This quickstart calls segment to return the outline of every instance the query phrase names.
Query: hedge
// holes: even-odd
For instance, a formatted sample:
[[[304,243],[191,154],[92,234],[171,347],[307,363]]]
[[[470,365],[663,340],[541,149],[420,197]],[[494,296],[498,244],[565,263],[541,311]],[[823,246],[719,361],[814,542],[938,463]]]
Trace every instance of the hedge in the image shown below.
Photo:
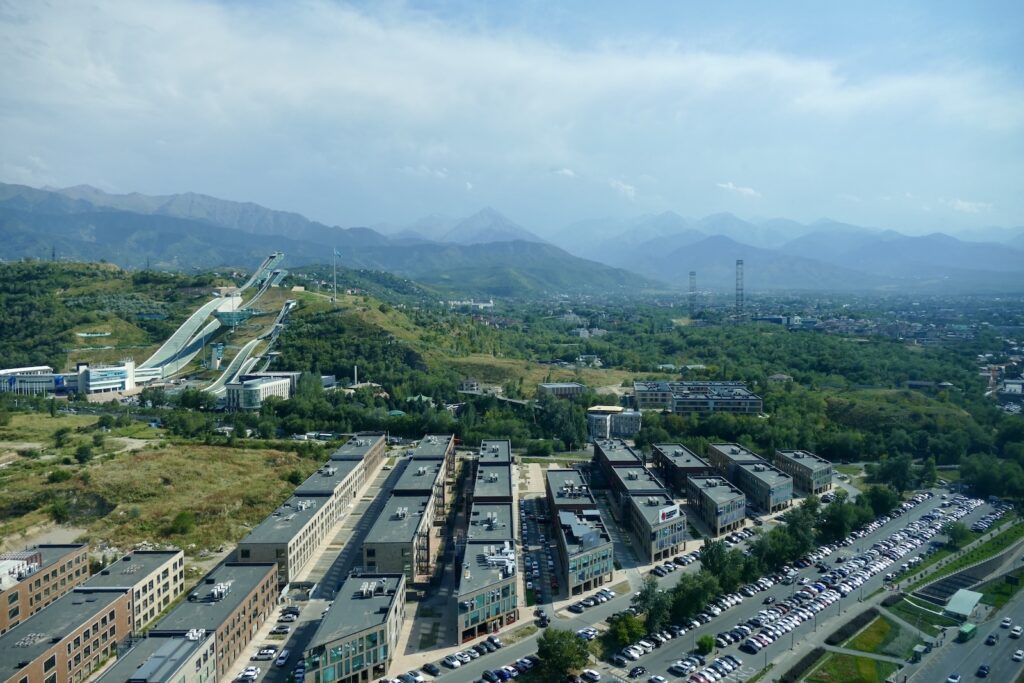
[[[803,677],[818,661],[822,657],[827,653],[825,649],[821,647],[817,647],[803,657],[792,667],[779,678],[780,683],[795,683]]]
[[[875,619],[879,614],[878,610],[873,607],[848,621],[831,634],[825,640],[826,644],[836,646],[840,645],[849,639]]]

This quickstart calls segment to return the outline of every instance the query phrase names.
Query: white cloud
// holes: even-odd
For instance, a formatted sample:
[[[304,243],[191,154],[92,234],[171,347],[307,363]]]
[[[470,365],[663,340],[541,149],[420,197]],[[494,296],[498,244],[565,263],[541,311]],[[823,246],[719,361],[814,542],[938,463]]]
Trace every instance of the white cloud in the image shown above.
[[[958,198],[952,200],[940,199],[941,203],[955,211],[966,213],[976,213],[989,212],[994,208],[991,203],[963,200]]]
[[[570,178],[576,178],[576,173],[572,169],[565,167],[557,169],[553,172],[558,175]]]
[[[467,191],[471,191],[474,187],[472,183],[468,181],[466,181],[465,186]]]
[[[716,184],[717,187],[724,189],[728,191],[745,197],[755,198],[759,198],[763,195],[752,188],[735,185],[731,180],[727,182],[721,182]]]
[[[636,190],[635,186],[626,183],[620,180],[612,178],[614,179],[609,179],[609,185],[615,190],[630,201],[635,201],[636,194]]]
[[[448,178],[448,168],[433,168],[423,164],[415,166],[405,166],[400,170],[404,173],[415,176],[433,178],[443,180]]]

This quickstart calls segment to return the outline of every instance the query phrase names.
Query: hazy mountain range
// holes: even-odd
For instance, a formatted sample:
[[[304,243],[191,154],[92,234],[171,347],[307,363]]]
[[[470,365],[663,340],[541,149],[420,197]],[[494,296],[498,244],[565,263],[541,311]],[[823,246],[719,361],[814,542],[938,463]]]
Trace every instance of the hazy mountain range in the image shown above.
[[[544,291],[610,291],[665,286],[686,287],[690,271],[696,271],[700,289],[732,290],[737,259],[744,259],[747,290],[775,289],[857,291],[897,289],[1006,292],[1024,291],[1024,228],[982,228],[969,233],[972,241],[940,233],[918,236],[824,220],[806,224],[786,219],[744,220],[727,212],[690,220],[672,212],[627,219],[599,219],[577,222],[544,239],[489,207],[465,218],[430,215],[411,224],[345,228],[324,225],[297,214],[191,193],[162,196],[109,194],[87,185],[55,190],[0,184],[0,258],[48,257],[52,248],[68,258],[104,259],[124,265],[183,269],[193,267],[246,266],[277,248],[286,252],[290,265],[330,261],[332,247],[341,251],[340,263],[348,266],[387,270],[422,282],[461,291],[499,296]]]

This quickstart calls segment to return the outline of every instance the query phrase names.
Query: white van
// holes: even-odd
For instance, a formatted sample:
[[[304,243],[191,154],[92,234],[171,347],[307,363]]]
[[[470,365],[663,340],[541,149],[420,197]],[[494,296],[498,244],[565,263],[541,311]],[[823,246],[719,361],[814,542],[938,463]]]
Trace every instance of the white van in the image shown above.
[[[275,662],[276,667],[284,667],[287,663],[289,659],[290,655],[290,649],[285,649],[280,652],[278,657]]]

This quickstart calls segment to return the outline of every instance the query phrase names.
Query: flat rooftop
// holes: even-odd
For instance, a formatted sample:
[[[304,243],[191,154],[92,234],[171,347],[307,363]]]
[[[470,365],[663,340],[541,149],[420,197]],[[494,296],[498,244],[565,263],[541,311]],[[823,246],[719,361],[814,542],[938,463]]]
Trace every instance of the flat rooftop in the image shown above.
[[[470,541],[494,542],[512,539],[514,534],[511,504],[474,503],[471,509],[466,539]]]
[[[481,444],[479,455],[479,463],[491,465],[496,464],[511,464],[511,445],[509,440],[484,440]]]
[[[742,398],[760,398],[749,390],[746,384],[742,382],[712,381],[708,382],[694,381],[634,381],[634,391],[668,393],[674,397],[713,398],[717,399]]]
[[[80,587],[65,595],[0,636],[0,680],[16,679],[20,662],[35,660],[51,647],[54,639],[58,641],[75,632],[88,620],[103,612],[127,592],[123,589],[102,588],[86,589]]]
[[[320,621],[320,625],[307,646],[307,651],[316,647],[342,640],[385,623],[388,612],[399,597],[399,589],[405,579],[403,574],[363,574],[357,577],[351,575],[337,591],[332,605]]]
[[[358,460],[330,460],[319,468],[319,469],[296,488],[293,495],[297,497],[310,496],[326,496],[333,495],[338,487],[342,486],[362,465]]]
[[[471,541],[467,542],[463,563],[468,564],[468,568],[462,566],[458,584],[457,595],[465,595],[514,578],[516,561],[513,541],[509,540],[507,550],[502,542],[491,542]]]
[[[802,450],[777,450],[776,455],[780,458],[792,463],[799,467],[805,468],[812,472],[818,471],[832,467],[832,463],[808,451]]]
[[[412,454],[412,459],[443,459],[448,451],[452,446],[454,439],[453,433],[446,435],[427,435],[422,438]]]
[[[213,632],[203,632],[191,639],[183,635],[175,636],[168,635],[147,637],[137,642],[135,646],[126,653],[118,657],[114,665],[103,673],[96,683],[124,683],[128,680],[132,683],[172,683],[181,679],[179,669],[198,651],[210,646],[214,637]]]
[[[305,527],[321,507],[327,503],[329,496],[325,495],[305,496],[292,496],[270,515],[257,525],[239,544],[279,544],[286,545]]]
[[[362,434],[354,437],[333,452],[331,456],[331,460],[362,460],[372,448],[385,439],[385,435],[381,434]]]
[[[709,476],[705,477],[691,477],[689,480],[699,487],[702,494],[719,504],[729,502],[737,498],[741,498],[745,499],[745,494],[739,489],[723,478],[718,476]]]
[[[787,483],[792,483],[792,477],[771,465],[765,464],[739,464],[739,468],[749,473],[759,480],[765,483],[771,487],[775,487]]]
[[[143,577],[149,574],[178,555],[181,551],[136,551],[119,559],[89,578],[82,587],[96,588],[107,587],[130,588]]]
[[[738,444],[732,443],[715,443],[708,446],[709,457],[713,449],[735,464],[754,462],[760,463],[766,461],[757,454]]]
[[[635,465],[642,466],[644,463],[643,457],[622,440],[602,440],[595,443],[595,454],[603,454],[603,457],[614,467]]]
[[[565,539],[567,555],[572,556],[591,550],[611,541],[598,509],[594,508],[580,511],[559,510],[558,515],[560,527]]]
[[[37,553],[41,556],[39,565],[31,568],[31,573],[19,580],[17,575],[6,574],[0,575],[0,590],[6,590],[50,567],[63,561],[72,554],[84,548],[86,544],[45,544],[26,549],[22,551],[14,551],[3,553],[0,557],[10,558],[10,568],[13,569],[17,566],[23,566],[24,561],[16,558],[27,558]]]
[[[564,389],[585,388],[585,385],[574,382],[554,382],[550,383],[541,383],[537,386],[547,389]]]
[[[672,497],[662,494],[661,495],[641,496],[631,497],[630,502],[643,516],[653,527],[659,524],[683,516],[679,512],[679,506]],[[675,515],[662,518],[662,512],[671,507],[675,509]]]
[[[481,465],[478,469],[473,491],[473,496],[477,498],[512,499],[511,468],[507,465],[495,465],[485,466]]]
[[[429,495],[404,495],[402,496],[391,496],[386,502],[380,514],[363,541],[364,544],[394,543],[406,543],[412,541],[423,520],[424,513],[428,505]],[[405,514],[399,514],[403,509]]]
[[[631,495],[649,492],[654,493],[668,493],[663,485],[650,471],[643,467],[619,467],[614,469],[612,474],[618,485],[623,488]]]
[[[150,634],[185,632],[192,629],[202,629],[214,633],[248,597],[253,590],[269,576],[276,586],[276,563],[256,563],[250,564],[226,563],[218,566],[204,577],[203,581],[190,592],[186,601],[182,602],[164,617],[151,629]],[[213,590],[219,585],[227,587],[223,596]]]
[[[575,506],[579,504],[582,499],[593,503],[593,498],[583,477],[577,470],[567,469],[548,469],[546,473],[547,487],[551,492],[556,507],[562,504]]]
[[[441,461],[423,461],[419,462],[407,461],[405,468],[394,485],[392,493],[399,494],[418,493],[431,494],[434,486],[442,475],[443,465]]]
[[[703,458],[694,453],[682,444],[657,444],[652,447],[666,457],[665,458],[666,462],[675,467],[691,469],[696,468],[706,468],[710,469],[710,464]]]

